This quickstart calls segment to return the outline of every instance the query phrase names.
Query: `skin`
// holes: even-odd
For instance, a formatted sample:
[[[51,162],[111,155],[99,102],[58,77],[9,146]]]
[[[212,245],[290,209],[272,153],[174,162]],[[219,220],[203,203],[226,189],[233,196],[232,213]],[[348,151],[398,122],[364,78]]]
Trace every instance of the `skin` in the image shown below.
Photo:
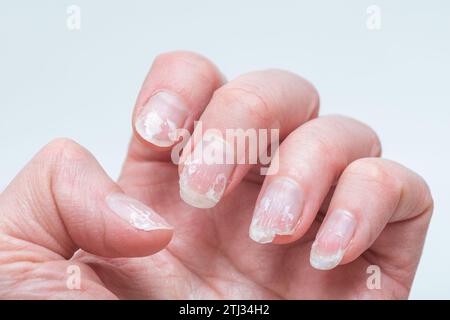
[[[58,139],[45,146],[18,175],[0,196],[0,298],[51,299],[222,299],[407,299],[421,254],[433,207],[433,201],[426,183],[416,174],[397,163],[380,158],[381,146],[376,134],[367,126],[355,120],[340,116],[319,117],[319,99],[316,91],[307,81],[286,71],[272,70],[249,73],[227,83],[214,65],[204,57],[188,52],[170,52],[156,58],[138,97],[132,119],[134,132],[121,175],[117,183],[110,179],[89,152],[71,140]],[[170,147],[159,147],[145,140],[134,127],[138,114],[151,96],[162,89],[177,93],[189,109],[185,128],[192,131],[194,120],[200,119],[206,128],[279,128],[282,141],[279,151],[280,169],[275,176],[261,177],[251,165],[237,165],[219,203],[211,209],[199,209],[186,204],[179,196],[179,176],[185,164],[175,165],[170,158]],[[282,176],[292,178],[304,191],[304,207],[301,220],[292,235],[276,236],[271,244],[256,243],[249,238],[249,226],[258,196],[274,178]],[[321,225],[337,208],[352,211],[356,222],[356,230],[342,260],[337,267],[327,271],[313,269],[309,261],[311,246]],[[105,203],[105,197],[114,192],[122,192],[150,206],[172,225],[173,229],[146,231],[136,229],[113,213]],[[67,267],[77,265],[81,270],[81,290],[69,290],[66,285]],[[373,291],[367,288],[367,267],[377,265],[381,271],[381,288]],[[185,148],[182,161],[192,149]]]

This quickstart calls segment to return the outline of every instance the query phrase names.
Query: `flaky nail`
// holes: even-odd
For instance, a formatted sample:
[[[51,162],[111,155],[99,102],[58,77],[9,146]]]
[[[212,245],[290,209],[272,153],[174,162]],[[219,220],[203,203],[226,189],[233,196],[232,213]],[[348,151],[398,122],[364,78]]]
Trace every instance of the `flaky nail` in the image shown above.
[[[147,231],[163,229],[172,229],[172,227],[159,215],[153,210],[139,201],[121,193],[111,193],[106,198],[106,202],[110,209],[121,218],[137,229]]]
[[[233,164],[227,162],[226,152],[232,152],[227,142],[217,135],[212,134],[210,135],[205,134],[201,141],[195,147],[188,160],[185,161],[183,169],[180,175],[180,196],[189,205],[199,208],[210,208],[215,206],[221,199],[234,168]]]
[[[335,268],[341,261],[350,243],[356,228],[356,221],[354,217],[350,212],[343,210],[337,210],[332,212],[329,218],[327,218],[320,230],[312,246],[310,257],[310,262],[313,267],[320,270],[329,270]]]
[[[278,178],[269,184],[263,194],[258,201],[254,213],[249,232],[250,238],[259,243],[271,243],[274,239],[276,235],[289,235],[294,232],[302,213],[304,197],[296,181],[289,178],[284,177]]]
[[[164,147],[172,146],[176,141],[178,137],[177,130],[183,127],[188,115],[188,110],[180,97],[173,93],[165,91],[161,91],[152,96],[144,106],[137,116],[135,124],[136,131],[139,133],[142,138],[157,146]]]

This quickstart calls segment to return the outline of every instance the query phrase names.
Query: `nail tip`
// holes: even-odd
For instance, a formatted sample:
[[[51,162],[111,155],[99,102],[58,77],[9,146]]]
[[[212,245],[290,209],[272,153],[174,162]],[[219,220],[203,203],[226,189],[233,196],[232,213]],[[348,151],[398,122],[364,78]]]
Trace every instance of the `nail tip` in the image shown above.
[[[272,243],[275,237],[273,233],[265,231],[259,228],[252,226],[249,231],[249,237],[254,241],[261,244],[267,244]]]
[[[153,231],[172,231],[175,229],[171,226],[167,225],[149,226],[145,226],[138,224],[129,223],[135,228],[139,230],[148,232]]]
[[[174,142],[174,141],[169,140],[165,141],[164,140],[156,139],[150,136],[136,125],[135,125],[137,133],[139,134],[141,138],[147,142],[159,147],[169,147],[173,146]]]
[[[149,142],[156,146],[161,147],[165,147],[165,148],[173,146],[174,142],[172,141],[165,141],[153,139],[145,139]]]
[[[160,215],[152,209],[141,202],[122,193],[112,193],[106,196],[105,200],[111,211],[115,213],[123,220],[129,223],[133,227],[138,230],[145,231],[168,230],[173,230],[173,227]]]
[[[217,203],[217,202],[211,199],[205,195],[203,195],[183,186],[180,186],[180,196],[183,201],[187,204],[193,207],[203,209],[209,209],[214,207]]]
[[[325,262],[312,259],[310,259],[310,263],[313,268],[317,270],[324,271],[328,271],[334,269],[337,265],[333,263],[332,264]]]
[[[310,265],[315,269],[323,271],[328,271],[333,269],[338,266],[342,259],[342,252],[340,252],[332,256],[327,257],[316,253],[313,244],[313,247],[310,256]]]
[[[251,238],[258,242],[266,243],[271,242],[278,236],[292,236],[295,232],[301,220],[303,205],[303,197],[302,192],[296,182],[290,178],[286,177],[279,177],[270,183],[257,203],[253,215],[252,226],[250,230]]]

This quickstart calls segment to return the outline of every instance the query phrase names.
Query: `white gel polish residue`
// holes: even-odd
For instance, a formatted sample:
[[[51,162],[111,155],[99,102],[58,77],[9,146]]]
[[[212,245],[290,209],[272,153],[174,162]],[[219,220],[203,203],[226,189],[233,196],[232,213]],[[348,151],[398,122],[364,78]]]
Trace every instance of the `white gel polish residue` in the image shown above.
[[[178,129],[182,128],[188,116],[187,109],[180,97],[171,92],[161,91],[151,97],[145,105],[143,106],[136,119],[135,126],[136,130],[143,139],[150,142],[155,145],[162,147],[168,147],[173,145],[178,139]]]
[[[250,227],[249,234],[250,238],[259,243],[271,243],[274,239],[276,235],[291,235],[295,230],[295,228],[299,222],[303,207],[303,195],[297,183],[291,178],[278,178],[270,183],[256,207]]]
[[[124,220],[137,229],[147,231],[163,229],[172,229],[172,227],[159,215],[149,207],[132,198],[120,193],[112,193],[106,197],[106,202],[111,210]]]
[[[353,215],[349,212],[345,210],[335,210],[329,214],[329,216],[322,225],[312,246],[310,256],[310,262],[311,266],[319,270],[329,270],[334,268],[339,265],[350,243],[356,228],[356,221]]]
[[[214,135],[210,135],[202,138],[201,145],[196,146],[190,156],[192,159],[185,161],[183,170],[180,175],[180,196],[186,203],[194,207],[201,208],[212,208],[220,201],[226,188],[229,178],[235,165],[226,163],[226,153],[230,147],[222,138]]]
[[[311,249],[310,259],[310,263],[313,268],[320,270],[330,270],[336,267],[343,258],[344,251],[340,248],[331,254],[324,254],[319,251],[317,242],[314,242]]]
[[[168,146],[172,145],[174,141],[172,139],[173,133],[177,128],[173,121],[167,120],[169,119],[164,120],[155,112],[149,112],[147,116],[142,119],[143,125],[139,122],[139,126],[142,130],[143,127],[143,135],[149,139],[153,144],[160,146]],[[163,136],[167,137],[166,139],[158,138]]]

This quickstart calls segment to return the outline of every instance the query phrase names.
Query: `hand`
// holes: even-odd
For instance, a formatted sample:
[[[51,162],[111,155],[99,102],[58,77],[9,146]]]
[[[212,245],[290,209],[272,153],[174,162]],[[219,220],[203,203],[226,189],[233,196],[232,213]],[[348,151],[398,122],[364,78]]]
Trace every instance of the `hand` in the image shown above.
[[[41,150],[0,196],[0,298],[125,298],[150,299],[185,298],[287,298],[292,299],[315,298],[407,298],[420,257],[433,206],[428,186],[419,176],[397,163],[379,158],[381,149],[377,136],[369,127],[355,120],[340,116],[318,117],[319,99],[315,89],[304,79],[285,71],[271,70],[248,73],[226,83],[214,65],[203,57],[187,52],[161,54],[155,61],[138,97],[133,118],[134,133],[120,179],[117,183],[111,180],[89,152],[70,140],[58,139]],[[200,140],[190,139],[178,166],[172,162],[171,148],[176,146],[176,129],[193,130],[194,120],[201,120],[202,130],[217,129],[203,144],[203,151],[218,155],[228,146],[222,135],[227,128],[256,129],[279,129],[281,143],[271,165],[271,175],[261,176],[259,166],[248,164],[207,164],[198,162]],[[377,265],[381,273],[381,288],[373,291],[367,287],[367,267]],[[80,267],[81,289],[73,290],[67,286],[68,272],[73,265]],[[251,153],[247,144],[246,155]]]

